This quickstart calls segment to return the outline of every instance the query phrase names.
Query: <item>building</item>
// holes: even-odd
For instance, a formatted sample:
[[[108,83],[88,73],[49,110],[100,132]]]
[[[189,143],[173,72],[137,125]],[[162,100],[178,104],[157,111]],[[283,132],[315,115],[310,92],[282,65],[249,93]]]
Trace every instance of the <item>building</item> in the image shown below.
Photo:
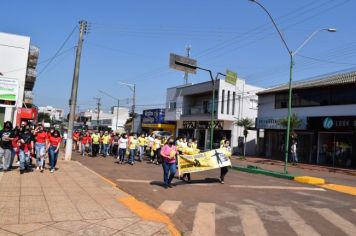
[[[302,120],[302,124],[296,129],[297,137],[297,152],[300,162],[341,167],[356,168],[356,70],[352,71],[339,72],[307,80],[295,82],[292,86],[293,90],[292,101],[292,113],[294,113]],[[259,108],[256,128],[259,129],[259,149],[263,155],[270,158],[277,159],[283,159],[284,156],[283,151],[285,140],[286,128],[278,125],[278,120],[287,116],[288,92],[288,85],[282,85],[258,93]]]
[[[176,131],[176,136],[184,136],[188,138],[198,138],[198,147],[201,149],[208,149],[210,146],[210,133],[212,102],[212,83],[209,81],[203,83],[183,85],[167,89],[165,121],[175,121],[177,126]],[[214,117],[215,121],[214,125],[213,146],[217,148],[222,137],[225,136],[231,141],[231,146],[237,150],[237,147],[240,146],[239,152],[243,146],[243,129],[233,124],[237,119],[246,118],[250,118],[254,120],[257,116],[257,97],[256,92],[262,90],[262,88],[246,84],[245,80],[239,79],[235,85],[228,83],[224,80],[217,80],[216,84],[215,105]],[[249,156],[255,154],[257,145],[256,140],[256,131],[250,131],[247,139],[246,152]]]
[[[165,120],[165,109],[159,108],[157,109],[151,109],[143,110],[142,119],[142,123],[141,127],[143,132],[150,134],[154,131],[167,131],[173,134],[175,133],[175,131],[176,127],[175,122],[170,122]]]
[[[127,120],[129,117],[129,109],[125,107],[120,107],[118,110],[118,107],[113,107],[110,113],[106,113],[101,110],[100,109],[99,116],[97,110],[92,110],[90,109],[84,112],[80,112],[79,114],[78,121],[83,122],[87,125],[90,126],[106,126],[114,130],[124,130],[125,124]]]
[[[62,121],[64,120],[64,109],[59,108],[55,108],[51,106],[46,106],[44,107],[38,107],[38,112],[40,113],[44,113],[49,115],[51,120]]]
[[[24,114],[20,109],[28,109],[32,107],[33,92],[32,93],[36,79],[36,68],[39,54],[39,50],[37,47],[30,45],[30,37],[5,33],[0,32],[0,109],[0,129],[3,124],[3,122],[9,120],[13,122],[14,124],[23,119],[21,117],[17,118],[20,114]],[[31,115],[32,120],[37,119]]]

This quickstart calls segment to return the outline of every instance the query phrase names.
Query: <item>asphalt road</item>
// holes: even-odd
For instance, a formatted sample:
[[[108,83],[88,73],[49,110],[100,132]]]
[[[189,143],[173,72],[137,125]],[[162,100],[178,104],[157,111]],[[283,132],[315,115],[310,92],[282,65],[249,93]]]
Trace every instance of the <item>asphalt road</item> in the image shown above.
[[[278,235],[356,235],[356,197],[307,185],[300,184],[292,181],[260,175],[239,172],[230,169],[225,179],[225,184],[218,183],[219,170],[209,171],[192,174],[192,183],[188,184],[177,179],[174,180],[175,186],[170,189],[163,189],[162,184],[163,174],[162,167],[144,162],[136,162],[134,166],[116,164],[114,157],[101,158],[81,157],[76,153],[73,159],[80,162],[89,168],[117,183],[118,187],[150,205],[163,211],[170,216],[177,227],[185,235]]]

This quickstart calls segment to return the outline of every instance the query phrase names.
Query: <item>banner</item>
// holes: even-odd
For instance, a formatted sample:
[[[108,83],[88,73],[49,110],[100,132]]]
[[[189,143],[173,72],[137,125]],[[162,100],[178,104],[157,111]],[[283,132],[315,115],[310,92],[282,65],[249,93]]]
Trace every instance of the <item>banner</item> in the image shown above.
[[[18,93],[18,80],[16,79],[0,78],[0,107],[12,107],[16,106],[17,99]]]
[[[222,149],[217,149],[209,151],[193,155],[178,155],[178,169],[179,175],[186,173],[190,173],[204,171],[223,167],[227,166],[231,166],[231,162],[229,158],[232,154],[226,150]]]

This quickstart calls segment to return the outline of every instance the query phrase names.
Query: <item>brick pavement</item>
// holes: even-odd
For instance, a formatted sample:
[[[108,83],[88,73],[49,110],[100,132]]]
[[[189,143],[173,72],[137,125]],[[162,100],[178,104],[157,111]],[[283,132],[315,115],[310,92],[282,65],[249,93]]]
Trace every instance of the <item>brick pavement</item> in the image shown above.
[[[43,173],[36,171],[20,175],[18,170],[0,174],[0,235],[122,235],[170,235],[169,231],[165,224],[145,220],[132,212],[117,199],[130,196],[126,193],[104,181],[101,177],[74,161],[70,162],[58,161],[59,170],[52,174],[46,169]]]

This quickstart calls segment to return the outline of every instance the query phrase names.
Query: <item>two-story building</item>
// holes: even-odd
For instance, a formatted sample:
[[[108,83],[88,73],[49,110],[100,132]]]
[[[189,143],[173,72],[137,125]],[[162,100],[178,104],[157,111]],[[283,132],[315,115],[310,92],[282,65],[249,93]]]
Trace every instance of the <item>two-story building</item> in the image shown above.
[[[341,167],[356,168],[356,71],[339,72],[307,80],[299,81],[292,84],[292,110],[302,122],[300,126],[296,128],[297,140],[297,152],[300,162]],[[288,92],[288,84],[286,84],[262,91],[258,93],[258,100],[259,106],[256,127],[259,131],[259,147],[262,155],[275,159],[283,159],[286,128],[281,126],[279,120],[287,116]]]
[[[184,85],[173,87],[167,89],[166,104],[166,110],[165,119],[168,121],[175,121],[177,126],[176,131],[176,136],[184,136],[188,138],[197,138],[199,148],[204,150],[210,148],[210,133],[212,105],[212,85],[211,81],[201,83]],[[254,120],[257,116],[257,92],[262,90],[262,88],[246,84],[245,80],[239,79],[235,85],[228,83],[224,80],[217,80],[216,84],[214,120],[213,146],[218,148],[220,139],[224,136],[231,141],[231,146],[237,150],[239,143],[242,150],[243,141],[243,129],[235,125],[236,119],[246,118],[250,118]],[[256,131],[250,131],[247,138],[246,153],[252,155],[256,153]]]

